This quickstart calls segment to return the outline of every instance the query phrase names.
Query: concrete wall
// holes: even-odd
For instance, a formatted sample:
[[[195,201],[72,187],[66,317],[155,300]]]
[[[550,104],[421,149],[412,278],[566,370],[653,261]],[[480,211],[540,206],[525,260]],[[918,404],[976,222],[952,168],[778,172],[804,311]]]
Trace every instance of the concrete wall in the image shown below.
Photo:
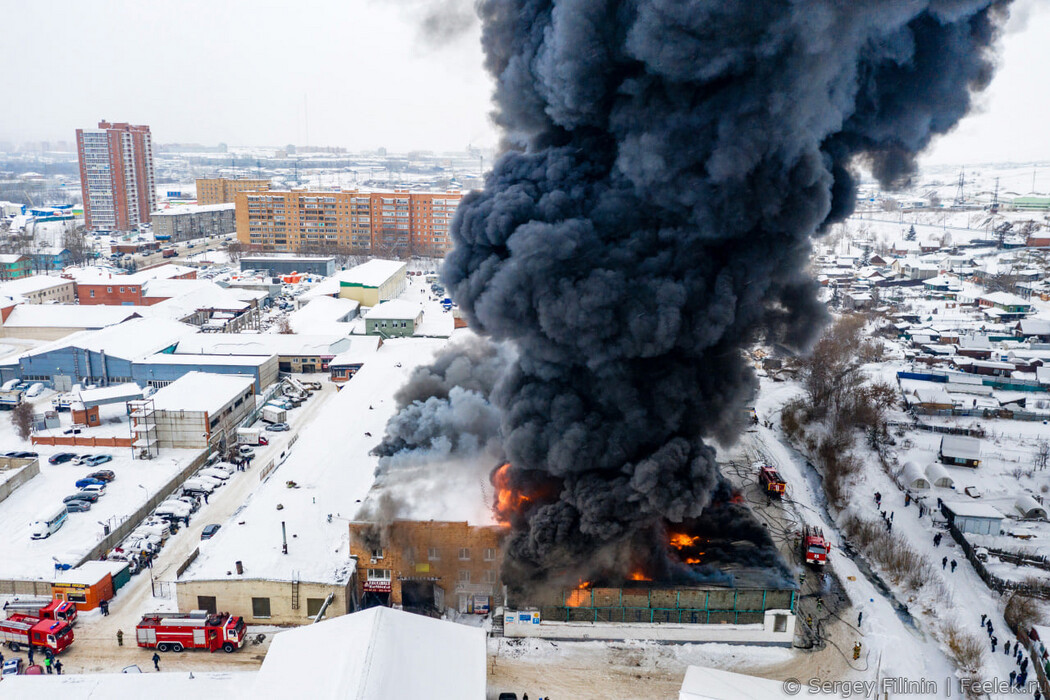
[[[17,327],[0,326],[0,337],[18,338],[49,341],[58,340],[71,334],[85,329],[80,328],[56,327],[29,327],[25,326]]]
[[[198,411],[164,410],[159,409],[154,412],[154,419],[157,426],[157,434],[160,448],[174,448],[205,449],[208,443],[209,429],[208,412]]]
[[[17,488],[39,474],[39,462],[37,458],[31,458],[27,459],[0,457],[0,502],[6,499]]]
[[[518,614],[514,611],[506,611],[504,617],[504,637],[525,637],[564,640],[651,640],[667,642],[707,642],[737,644],[754,644],[791,646],[794,638],[796,616],[789,610],[768,610],[762,625],[646,623],[642,624],[586,622],[562,622],[542,621],[537,624],[510,622]],[[774,631],[777,616],[783,616],[783,631]]]
[[[308,624],[313,617],[308,615],[307,598],[324,600],[330,593],[335,597],[326,612],[326,618],[343,615],[353,611],[355,607],[352,596],[353,582],[339,583],[298,582],[298,609],[293,609],[293,582],[259,579],[175,581],[179,611],[186,612],[200,608],[199,596],[215,597],[217,610],[244,617],[247,624],[296,625]],[[270,598],[270,616],[257,618],[253,616],[252,598]],[[228,565],[233,572],[235,564],[232,560]]]

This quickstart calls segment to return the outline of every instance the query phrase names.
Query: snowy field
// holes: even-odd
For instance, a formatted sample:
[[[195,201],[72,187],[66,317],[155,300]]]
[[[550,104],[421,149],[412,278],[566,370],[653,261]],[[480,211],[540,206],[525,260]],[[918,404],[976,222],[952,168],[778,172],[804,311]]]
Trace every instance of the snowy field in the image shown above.
[[[0,506],[0,531],[5,535],[0,540],[0,578],[52,580],[55,561],[74,564],[102,538],[103,522],[115,528],[199,453],[191,450],[164,450],[159,458],[149,461],[132,460],[130,448],[101,448],[36,446],[24,448],[40,453],[40,474],[16,489]],[[90,511],[69,514],[65,526],[44,540],[31,540],[29,524],[47,510],[60,504],[63,498],[76,492],[75,482],[100,469],[110,469],[117,475]],[[73,452],[77,454],[110,454],[114,460],[97,467],[47,464],[47,458],[59,452]]]

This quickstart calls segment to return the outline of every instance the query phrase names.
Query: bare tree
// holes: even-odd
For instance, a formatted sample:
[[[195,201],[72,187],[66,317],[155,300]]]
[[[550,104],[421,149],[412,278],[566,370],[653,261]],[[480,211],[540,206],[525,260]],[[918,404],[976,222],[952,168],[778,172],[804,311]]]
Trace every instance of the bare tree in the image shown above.
[[[11,415],[11,421],[15,428],[17,433],[22,440],[28,440],[32,432],[33,418],[33,410],[31,404],[24,402],[14,408]]]
[[[1046,468],[1050,460],[1050,440],[1043,438],[1037,444],[1037,449],[1033,461],[1035,467],[1041,470]]]
[[[64,235],[62,241],[62,247],[68,250],[70,262],[76,265],[81,264],[87,260],[90,253],[85,234],[85,228],[82,226],[78,226],[67,231]]]
[[[280,334],[294,334],[294,330],[291,328],[290,323],[287,316],[281,316],[277,322],[277,332]]]

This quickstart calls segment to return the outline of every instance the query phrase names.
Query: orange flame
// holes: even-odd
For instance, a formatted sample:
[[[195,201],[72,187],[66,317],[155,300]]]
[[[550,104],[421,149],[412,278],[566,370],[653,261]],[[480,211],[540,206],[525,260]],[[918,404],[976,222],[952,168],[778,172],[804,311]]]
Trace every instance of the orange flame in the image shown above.
[[[631,572],[628,578],[633,581],[652,581],[652,578],[648,576],[640,569],[636,569]]]
[[[528,503],[531,499],[526,495],[516,491],[511,487],[509,476],[510,463],[505,463],[494,472],[492,481],[496,489],[496,501],[494,505],[494,509],[497,522],[502,525],[510,525],[510,514],[518,511],[523,504]]]
[[[590,594],[591,581],[581,581],[577,588],[571,591],[567,597],[565,604],[569,607],[579,607],[586,604],[590,604],[591,600],[591,592]]]
[[[670,539],[670,545],[680,550],[689,547],[695,546],[701,539],[699,536],[692,536],[682,533],[672,533]]]

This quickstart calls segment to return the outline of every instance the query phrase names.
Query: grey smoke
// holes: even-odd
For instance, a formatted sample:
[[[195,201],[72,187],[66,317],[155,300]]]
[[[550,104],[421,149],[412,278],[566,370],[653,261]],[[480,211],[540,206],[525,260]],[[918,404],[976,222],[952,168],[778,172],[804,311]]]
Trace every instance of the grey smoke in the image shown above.
[[[418,37],[422,42],[432,48],[442,48],[461,38],[477,25],[478,18],[474,0],[383,0],[387,2],[392,2],[402,7],[407,18],[416,25]]]
[[[442,277],[474,330],[519,351],[492,388],[490,401],[500,412],[502,446],[512,464],[511,483],[535,496],[513,519],[503,580],[519,587],[567,571],[610,576],[592,554],[603,551],[602,561],[636,561],[663,551],[667,526],[717,528],[722,542],[750,541],[754,546],[720,548],[725,560],[771,566],[773,545],[742,509],[725,506],[730,493],[707,440],[732,440],[744,405],[758,384],[741,351],[758,339],[805,349],[827,320],[814,281],[804,273],[812,236],[850,215],[857,194],[853,169],[862,158],[886,187],[905,182],[914,173],[916,153],[955,126],[994,72],[991,47],[1005,18],[1008,0],[630,0],[484,0],[479,6],[487,68],[496,79],[495,119],[517,150],[503,155],[487,176],[485,190],[465,196],[452,227],[455,248],[446,260]]]

